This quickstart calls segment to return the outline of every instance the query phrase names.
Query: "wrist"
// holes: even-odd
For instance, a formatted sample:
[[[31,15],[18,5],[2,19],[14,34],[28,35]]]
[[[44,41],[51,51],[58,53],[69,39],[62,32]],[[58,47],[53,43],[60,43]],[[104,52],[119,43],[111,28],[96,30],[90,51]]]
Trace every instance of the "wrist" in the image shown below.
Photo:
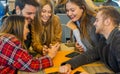
[[[70,69],[71,69],[71,65],[69,64],[64,64]]]

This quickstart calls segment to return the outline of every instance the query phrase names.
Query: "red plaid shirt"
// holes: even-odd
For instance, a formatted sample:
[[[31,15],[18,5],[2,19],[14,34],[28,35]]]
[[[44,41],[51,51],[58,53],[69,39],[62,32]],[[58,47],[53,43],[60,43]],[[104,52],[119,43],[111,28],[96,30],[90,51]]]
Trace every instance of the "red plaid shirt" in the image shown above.
[[[0,39],[0,74],[4,74],[8,73],[11,74],[15,74],[16,69],[17,70],[20,70],[34,72],[38,71],[45,68],[49,67],[53,65],[52,61],[49,56],[46,56],[38,58],[39,59],[34,58],[29,54],[28,54],[27,50],[26,50],[21,47],[21,43],[20,42],[15,36],[9,34],[5,34],[1,36]]]

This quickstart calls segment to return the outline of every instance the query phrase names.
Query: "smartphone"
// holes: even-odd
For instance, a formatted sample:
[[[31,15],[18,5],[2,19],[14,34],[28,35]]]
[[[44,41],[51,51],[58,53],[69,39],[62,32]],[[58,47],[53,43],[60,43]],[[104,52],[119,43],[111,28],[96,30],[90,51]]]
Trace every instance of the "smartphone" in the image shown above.
[[[71,53],[66,55],[66,57],[67,57],[71,58],[76,56],[80,54],[79,52],[73,52]]]
[[[77,71],[73,74],[80,74],[82,72],[79,71]]]

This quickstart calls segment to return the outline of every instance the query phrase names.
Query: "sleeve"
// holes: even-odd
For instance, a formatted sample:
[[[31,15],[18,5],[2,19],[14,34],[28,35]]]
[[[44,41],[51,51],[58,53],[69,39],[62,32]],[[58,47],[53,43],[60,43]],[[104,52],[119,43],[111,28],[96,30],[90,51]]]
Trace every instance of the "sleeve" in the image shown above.
[[[54,36],[52,42],[53,44],[57,42],[61,42],[62,34],[62,28],[59,17],[56,15],[54,15],[54,19],[53,23],[54,21],[53,25],[54,23],[53,29],[54,27]]]
[[[62,65],[65,64],[70,64],[72,69],[74,69],[82,65],[90,63],[95,61],[98,60],[98,55],[95,50],[89,50],[84,53],[74,57],[68,61],[62,64]]]
[[[79,44],[80,45],[81,45],[85,52],[86,50],[87,52],[87,49],[83,43],[82,43],[79,30],[78,29],[74,29],[73,32],[73,34],[76,40]]]
[[[78,55],[79,56],[76,56],[69,60],[63,63],[62,64],[62,65],[66,64],[70,64],[71,66],[71,68],[72,70],[82,65],[90,63],[96,61],[100,59],[100,55],[99,48],[100,46],[99,45],[94,48],[96,50],[91,49],[83,53]]]
[[[117,60],[118,68],[120,69],[120,38],[120,34],[116,34],[118,35],[114,38],[116,40],[113,40],[113,48],[115,52],[116,62]],[[120,70],[119,71],[119,72],[115,74],[119,74],[120,72]]]
[[[25,49],[23,49],[19,40],[14,37],[14,38],[8,40],[8,39],[4,41],[7,41],[7,43],[4,47],[3,49],[4,53],[5,53],[3,58],[6,59],[7,63],[7,65],[11,66],[13,68],[25,71],[35,72],[45,68],[49,67],[53,65],[51,58],[49,56],[45,56],[38,58],[34,58],[30,55],[28,53]],[[5,57],[7,58],[4,58]]]

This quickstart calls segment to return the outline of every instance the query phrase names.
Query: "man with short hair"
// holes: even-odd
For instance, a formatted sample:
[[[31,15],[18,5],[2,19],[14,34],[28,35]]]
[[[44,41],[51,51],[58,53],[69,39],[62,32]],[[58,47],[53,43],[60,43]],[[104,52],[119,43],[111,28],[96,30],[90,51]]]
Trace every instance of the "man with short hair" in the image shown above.
[[[17,15],[22,15],[26,17],[27,19],[28,17],[28,21],[31,22],[32,19],[33,21],[36,11],[36,7],[40,6],[39,5],[35,0],[16,0],[15,3],[15,10]]]
[[[68,74],[72,71],[71,70],[76,68],[82,65],[96,61],[100,60],[101,61],[111,70],[117,74],[119,74],[120,72],[120,30],[119,26],[120,22],[120,14],[114,7],[110,6],[105,6],[101,7],[98,11],[98,12],[96,16],[96,20],[94,24],[94,25],[96,28],[96,33],[98,33],[102,35],[99,41],[99,45],[97,47],[96,45],[96,50],[89,50],[86,52],[84,52],[84,53],[72,58],[73,59],[71,59],[66,62],[62,64],[64,65],[60,67],[60,72],[63,73],[68,73]]]
[[[15,14],[24,16],[28,19],[29,23],[30,24],[31,24],[31,22],[34,18],[36,12],[36,8],[40,5],[35,1],[37,0],[16,0],[15,3],[15,9],[14,10],[9,12],[3,17],[2,21],[4,21],[5,18],[10,15]],[[29,48],[31,44],[31,34],[32,33],[28,34],[27,39],[25,42],[26,47]],[[29,28],[31,32],[30,26],[31,27],[29,24]]]

